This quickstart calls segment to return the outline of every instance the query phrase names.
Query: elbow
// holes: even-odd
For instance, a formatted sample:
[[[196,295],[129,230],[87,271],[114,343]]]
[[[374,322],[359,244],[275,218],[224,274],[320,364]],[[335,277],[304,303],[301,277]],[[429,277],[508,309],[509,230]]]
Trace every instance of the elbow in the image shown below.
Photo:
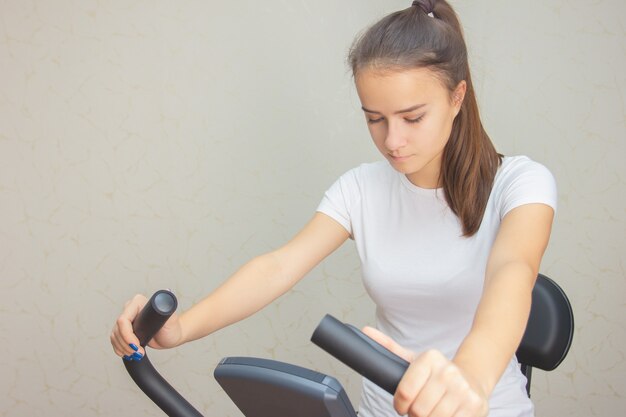
[[[489,285],[492,281],[511,280],[515,280],[516,283],[523,284],[530,294],[531,293],[536,281],[538,273],[538,267],[528,262],[521,260],[513,260],[502,264],[497,268],[487,272],[485,285]]]
[[[256,272],[259,279],[263,280],[265,285],[269,287],[276,288],[281,294],[289,290],[295,283],[293,282],[286,266],[276,250],[259,256],[251,260],[250,263]]]

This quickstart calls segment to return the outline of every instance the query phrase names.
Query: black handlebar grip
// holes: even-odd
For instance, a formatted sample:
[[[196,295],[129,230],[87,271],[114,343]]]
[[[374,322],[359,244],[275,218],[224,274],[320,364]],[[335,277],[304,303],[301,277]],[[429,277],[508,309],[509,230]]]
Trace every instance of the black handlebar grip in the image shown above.
[[[123,360],[124,365],[130,376],[141,390],[170,417],[203,417],[200,413],[171,386],[158,372],[151,363],[146,353],[140,361]],[[173,293],[167,290],[160,290],[155,293],[133,321],[133,330],[139,339],[141,345],[145,347],[148,343],[160,329],[177,308],[177,300]]]
[[[407,361],[394,354],[356,329],[352,328],[327,314],[320,323],[311,337],[311,341],[360,374],[393,395],[397,388],[398,384],[409,365]]]
[[[161,328],[169,318],[175,311],[177,307],[177,300],[173,293],[167,290],[160,290],[155,292],[144,307],[137,316],[133,322],[133,331],[140,341],[141,346],[145,347],[148,343]]]

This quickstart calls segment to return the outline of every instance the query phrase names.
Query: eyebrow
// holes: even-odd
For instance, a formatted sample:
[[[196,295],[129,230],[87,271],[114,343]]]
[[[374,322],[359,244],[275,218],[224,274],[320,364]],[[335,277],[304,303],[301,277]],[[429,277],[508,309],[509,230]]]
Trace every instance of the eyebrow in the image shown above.
[[[405,109],[394,112],[394,114],[398,114],[410,112],[418,109],[426,105],[427,104],[418,104]],[[362,110],[368,113],[378,114],[382,114],[383,113],[374,110],[370,110],[362,106]]]

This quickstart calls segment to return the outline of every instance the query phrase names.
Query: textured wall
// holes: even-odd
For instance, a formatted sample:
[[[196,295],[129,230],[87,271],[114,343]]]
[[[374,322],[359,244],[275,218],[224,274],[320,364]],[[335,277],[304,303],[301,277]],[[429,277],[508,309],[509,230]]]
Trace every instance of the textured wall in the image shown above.
[[[212,289],[247,259],[283,243],[311,216],[325,189],[343,172],[361,162],[379,158],[370,141],[343,57],[355,33],[385,13],[408,5],[409,1],[193,1],[171,2],[0,0],[0,347],[0,416],[163,415],[133,387],[109,346],[108,333],[124,301],[137,292],[173,287],[184,309]],[[541,269],[559,281],[571,297],[576,316],[576,336],[570,355],[556,372],[536,372],[533,392],[539,416],[617,416],[626,408],[626,363],[624,239],[626,229],[624,189],[626,171],[620,160],[626,155],[626,7],[621,0],[508,2],[481,0],[455,3],[466,29],[476,84],[486,127],[502,153],[528,155],[548,166],[558,178],[560,206],[551,243]],[[358,260],[349,242],[286,296],[256,316],[207,338],[172,351],[152,352],[153,361],[206,415],[239,416],[212,378],[212,370],[222,356],[243,355],[273,357],[337,376],[357,402],[358,377],[307,341],[315,325],[326,311],[359,325],[371,322],[373,310],[360,282]]]

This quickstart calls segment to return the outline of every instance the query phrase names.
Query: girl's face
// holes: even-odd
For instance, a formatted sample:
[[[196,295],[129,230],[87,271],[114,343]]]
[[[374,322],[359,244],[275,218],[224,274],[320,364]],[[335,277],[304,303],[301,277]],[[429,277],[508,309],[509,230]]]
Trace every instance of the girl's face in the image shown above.
[[[404,174],[415,185],[424,188],[439,188],[439,176],[443,151],[451,132],[453,122],[460,109],[466,87],[465,81],[461,81],[452,95],[431,70],[419,69],[384,73],[365,68],[356,75],[356,86],[371,136],[376,146],[396,170]]]

